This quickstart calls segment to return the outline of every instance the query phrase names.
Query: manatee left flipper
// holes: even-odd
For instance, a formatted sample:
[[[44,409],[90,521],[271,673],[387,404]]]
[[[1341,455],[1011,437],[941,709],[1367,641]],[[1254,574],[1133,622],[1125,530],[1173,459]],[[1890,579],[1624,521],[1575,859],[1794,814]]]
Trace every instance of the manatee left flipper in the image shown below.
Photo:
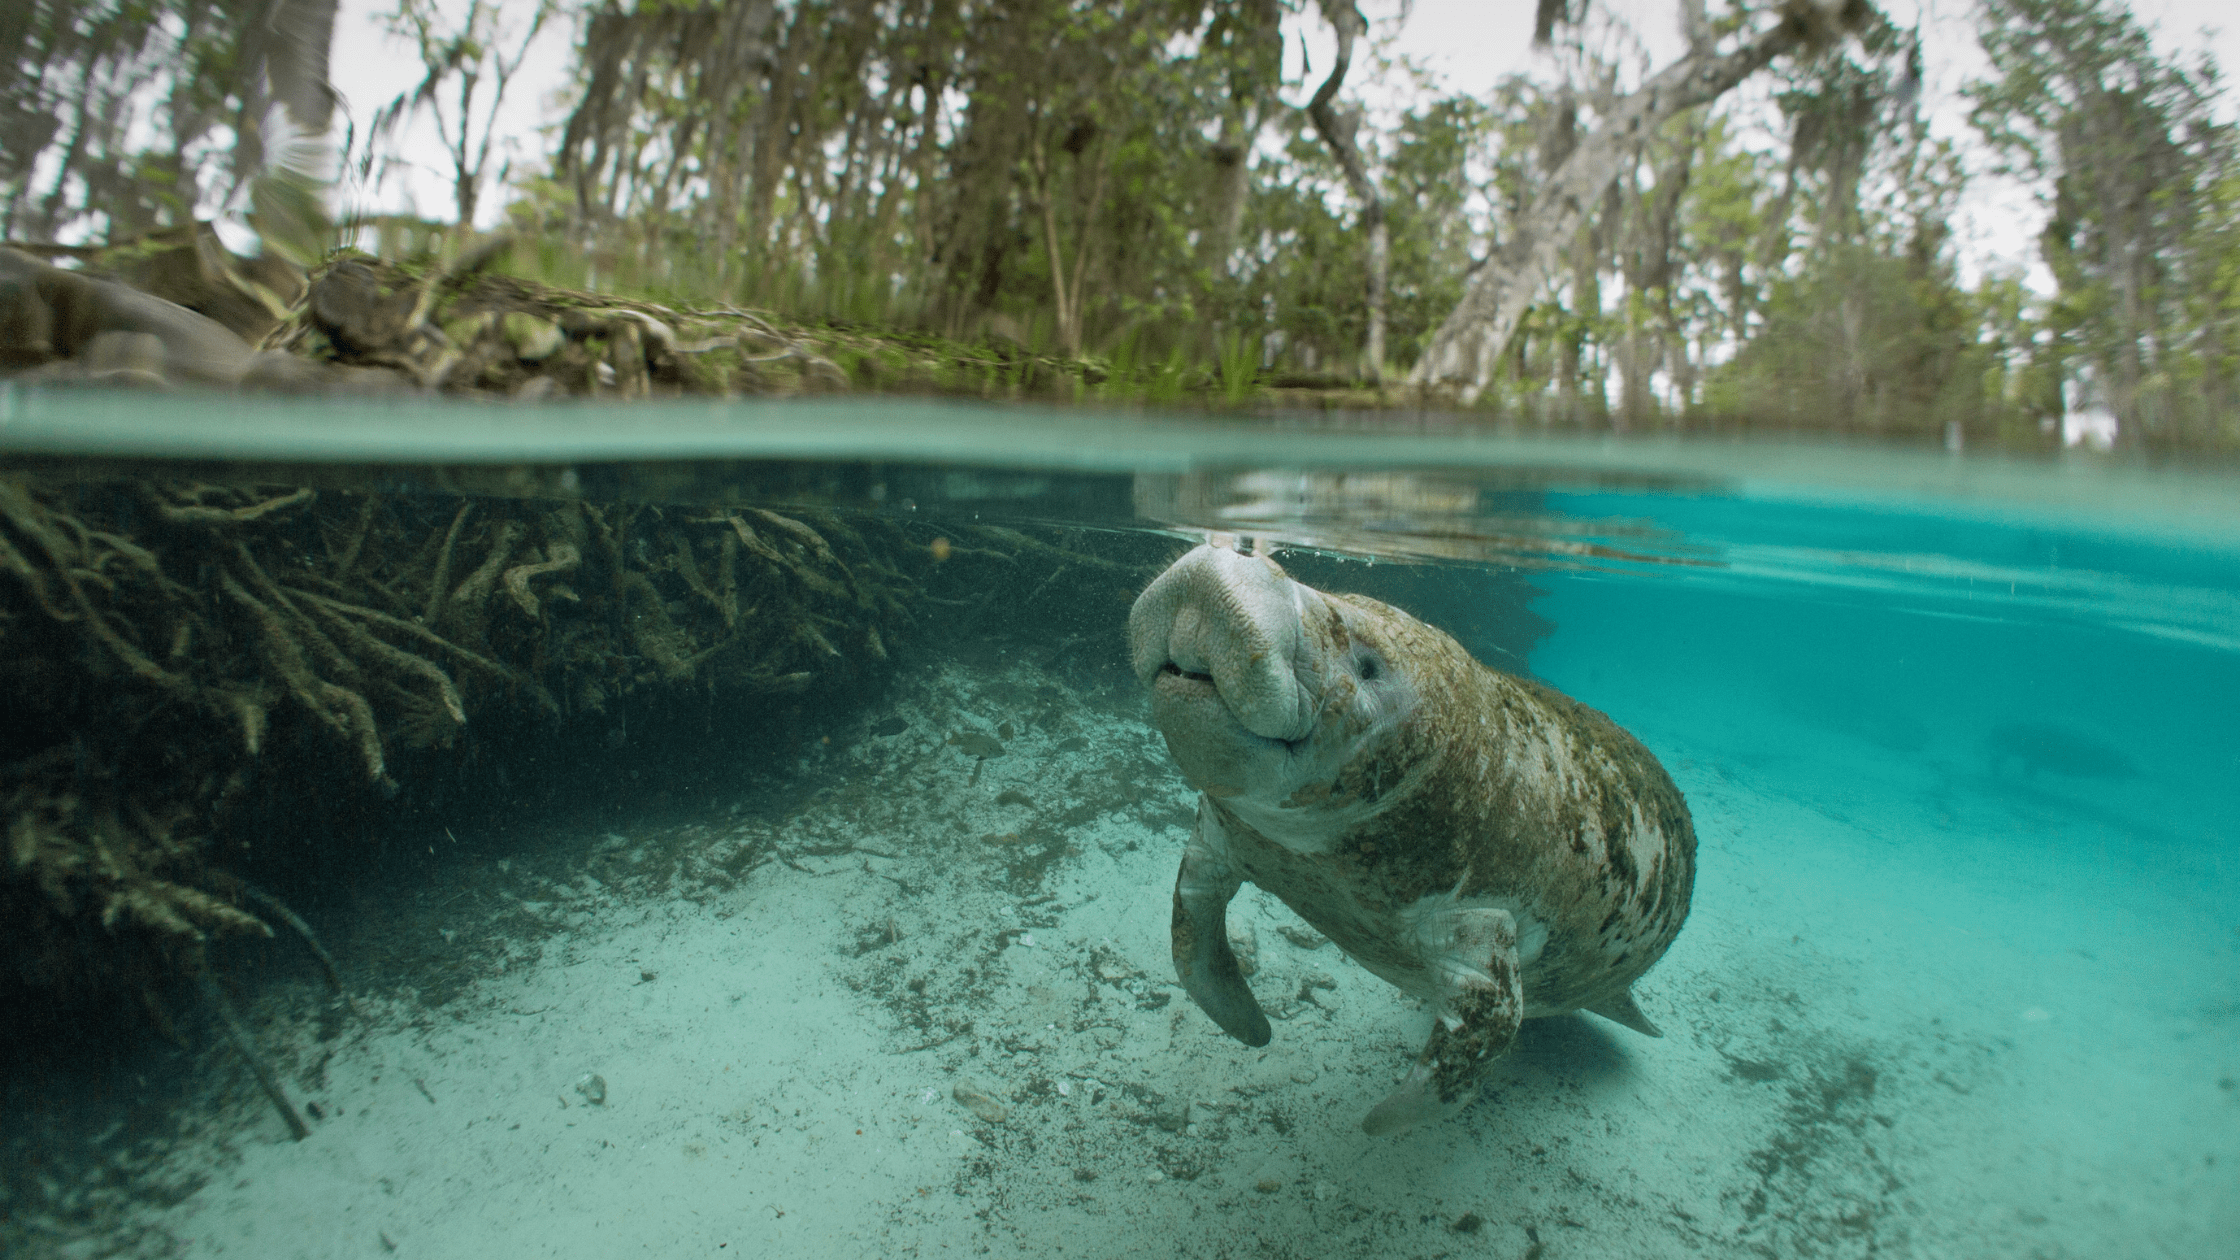
[[[1426,961],[1440,989],[1433,1031],[1416,1065],[1398,1088],[1372,1109],[1363,1122],[1364,1131],[1375,1136],[1390,1135],[1461,1109],[1474,1099],[1485,1065],[1508,1049],[1521,1026],[1524,1006],[1514,919],[1507,910],[1474,906],[1440,911],[1425,928]]]
[[[1246,982],[1226,936],[1225,910],[1243,881],[1222,854],[1222,832],[1208,805],[1201,802],[1198,832],[1189,844],[1177,875],[1172,921],[1172,952],[1178,978],[1195,1003],[1231,1036],[1253,1048],[1269,1044],[1272,1034],[1269,1023]]]

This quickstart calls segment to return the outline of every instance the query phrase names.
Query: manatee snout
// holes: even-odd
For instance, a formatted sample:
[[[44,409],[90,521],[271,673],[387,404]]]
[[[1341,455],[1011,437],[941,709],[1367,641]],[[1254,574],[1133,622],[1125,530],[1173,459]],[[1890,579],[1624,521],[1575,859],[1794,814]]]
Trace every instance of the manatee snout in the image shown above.
[[[1270,560],[1201,544],[1154,580],[1135,602],[1127,625],[1131,664],[1139,680],[1153,691],[1154,703],[1191,726],[1214,722],[1217,711],[1255,736],[1277,741],[1303,740],[1314,728],[1315,699],[1299,678],[1307,659],[1303,615],[1304,601],[1315,594],[1292,581]]]

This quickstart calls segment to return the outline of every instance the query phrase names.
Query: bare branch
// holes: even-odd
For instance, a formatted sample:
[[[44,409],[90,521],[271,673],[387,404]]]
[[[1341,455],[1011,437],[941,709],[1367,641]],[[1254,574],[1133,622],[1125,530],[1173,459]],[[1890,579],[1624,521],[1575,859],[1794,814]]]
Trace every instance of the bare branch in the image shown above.
[[[1381,382],[1385,357],[1386,298],[1389,264],[1389,241],[1384,202],[1362,159],[1356,136],[1360,115],[1340,112],[1334,103],[1349,70],[1355,42],[1366,31],[1366,22],[1351,0],[1324,0],[1323,11],[1335,30],[1337,46],[1331,71],[1308,104],[1308,113],[1344,175],[1350,191],[1361,204],[1361,227],[1368,236],[1369,264],[1366,286],[1368,326],[1362,366],[1369,379]]]
[[[1709,103],[1781,55],[1802,48],[1817,48],[1868,20],[1873,12],[1865,0],[1787,0],[1779,23],[1724,55],[1699,47],[1611,105],[1595,131],[1579,140],[1534,198],[1499,259],[1476,273],[1456,308],[1435,333],[1410,377],[1412,385],[1456,387],[1467,402],[1485,390],[1527,310],[1562,263],[1564,251],[1619,175],[1626,156],[1673,115]]]

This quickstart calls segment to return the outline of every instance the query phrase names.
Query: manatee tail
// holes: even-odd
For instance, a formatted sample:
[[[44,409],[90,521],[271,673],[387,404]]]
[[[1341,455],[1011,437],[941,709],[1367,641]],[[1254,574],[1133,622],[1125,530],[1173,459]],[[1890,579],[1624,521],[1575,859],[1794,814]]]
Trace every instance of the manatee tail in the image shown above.
[[[1661,1038],[1663,1034],[1641,1011],[1629,989],[1613,999],[1583,1008],[1589,1011],[1647,1036]]]
[[[1476,1096],[1474,1091],[1450,1104],[1442,1104],[1433,1087],[1434,1064],[1420,1061],[1397,1089],[1373,1108],[1363,1120],[1362,1130],[1370,1136],[1388,1136],[1458,1111]]]

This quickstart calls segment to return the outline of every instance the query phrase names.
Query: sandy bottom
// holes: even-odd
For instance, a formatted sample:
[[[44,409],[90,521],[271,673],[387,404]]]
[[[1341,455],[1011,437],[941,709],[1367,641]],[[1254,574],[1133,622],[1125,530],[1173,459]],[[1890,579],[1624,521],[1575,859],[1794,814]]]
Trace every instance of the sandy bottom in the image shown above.
[[[266,1257],[969,1256],[2224,1257],[2240,1235],[2240,1039],[2231,871],[2200,867],[2125,828],[2154,790],[1954,775],[1775,713],[1751,716],[1749,744],[1687,743],[1643,727],[1689,797],[1703,842],[1693,917],[1639,994],[1661,1041],[1582,1015],[1536,1021],[1461,1118],[1385,1140],[1357,1128],[1421,1046],[1429,1017],[1248,887],[1230,919],[1256,946],[1255,988],[1276,1021],[1273,1045],[1253,1051],[1224,1038],[1173,984],[1167,941],[1170,884],[1193,807],[1153,731],[1024,666],[991,672],[944,664],[900,680],[893,703],[802,769],[821,788],[780,815],[749,802],[694,823],[555,836],[540,852],[464,863],[383,925],[454,957],[445,985],[359,998],[360,1017],[336,1021],[315,989],[275,984],[258,1005],[260,1035],[283,1050],[290,1089],[321,1112],[310,1140],[294,1143],[237,1066],[213,1052],[208,1119],[160,1161],[178,1197],[95,1229],[31,1229],[60,1255],[135,1252]],[[1014,723],[1007,753],[978,765],[944,737]]]

